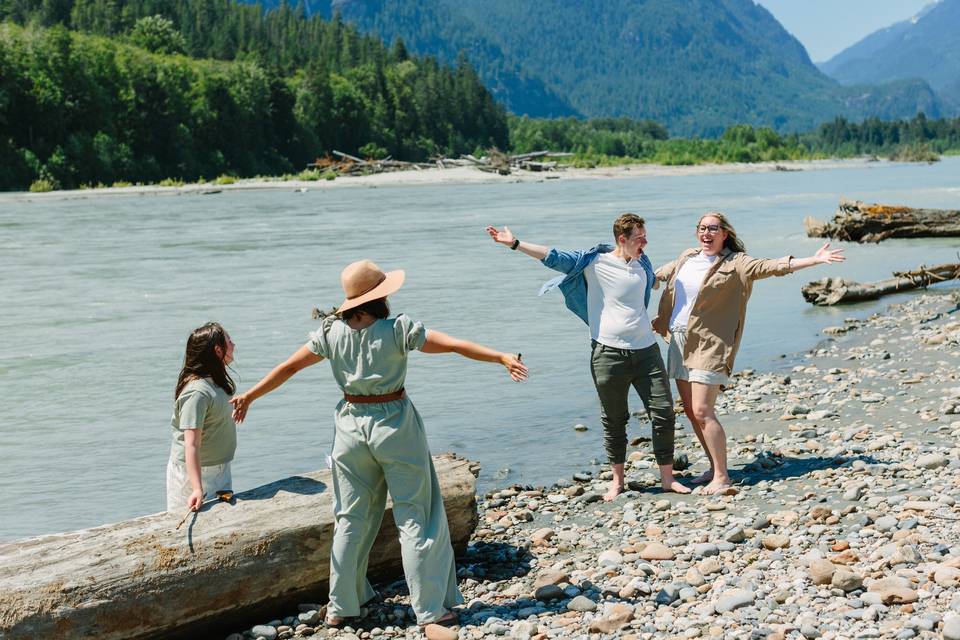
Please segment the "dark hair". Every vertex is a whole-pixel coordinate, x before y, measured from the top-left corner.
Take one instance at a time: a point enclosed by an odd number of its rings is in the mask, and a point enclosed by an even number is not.
[[[342,320],[346,321],[355,317],[364,312],[368,313],[378,319],[384,319],[389,317],[390,311],[386,297],[382,297],[367,302],[337,314]]]
[[[635,228],[640,227],[644,227],[645,223],[644,219],[632,213],[623,213],[614,221],[613,228],[614,240],[618,243],[620,235],[630,236]]]
[[[719,222],[721,228],[728,234],[723,246],[733,252],[746,252],[745,245],[738,237],[732,225],[726,216],[722,213],[714,211],[709,211],[701,216],[697,224],[698,228],[702,221],[706,217],[715,217]]]
[[[235,392],[235,384],[227,372],[223,357],[216,354],[216,347],[220,347],[221,353],[225,354],[227,349],[226,331],[219,323],[210,322],[192,331],[187,341],[183,366],[180,372],[175,392],[175,399],[179,396],[185,386],[194,379],[210,378],[230,396]]]

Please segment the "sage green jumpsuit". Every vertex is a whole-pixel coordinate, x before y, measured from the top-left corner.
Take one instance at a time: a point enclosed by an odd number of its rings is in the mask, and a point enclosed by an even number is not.
[[[332,455],[335,499],[335,532],[331,550],[329,616],[350,617],[359,615],[361,605],[376,595],[366,576],[368,557],[382,521],[388,491],[393,501],[393,514],[400,536],[402,563],[418,624],[426,624],[442,617],[452,606],[464,602],[457,585],[453,550],[438,480],[432,461],[422,420],[409,397],[400,400],[378,403],[352,403],[341,399],[334,413],[335,437]],[[384,395],[403,389],[409,351],[421,349],[427,336],[422,324],[402,315],[377,321],[363,330],[353,330],[344,322],[328,316],[306,345],[310,351],[329,360],[337,383],[349,395]]]

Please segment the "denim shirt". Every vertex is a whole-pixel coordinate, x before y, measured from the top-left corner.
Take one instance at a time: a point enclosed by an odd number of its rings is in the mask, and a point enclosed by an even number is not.
[[[566,306],[584,322],[589,325],[588,315],[587,284],[583,271],[599,254],[613,252],[614,246],[604,243],[587,250],[565,251],[551,248],[541,262],[546,266],[564,274],[544,283],[539,292],[539,296],[558,287],[564,297]],[[644,304],[648,306],[655,278],[655,274],[649,259],[645,253],[640,256],[640,263],[647,276]]]

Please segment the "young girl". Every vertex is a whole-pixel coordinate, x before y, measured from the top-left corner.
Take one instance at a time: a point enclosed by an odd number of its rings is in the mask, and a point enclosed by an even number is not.
[[[249,390],[233,398],[235,420],[242,422],[251,403],[286,382],[294,374],[325,359],[330,361],[335,380],[345,395],[334,412],[333,474],[335,531],[331,547],[329,603],[326,610],[326,625],[341,627],[347,618],[360,616],[362,605],[376,595],[366,578],[367,560],[382,521],[387,493],[393,498],[393,515],[400,534],[402,563],[418,623],[456,624],[457,618],[451,607],[464,601],[457,585],[453,552],[439,482],[434,469],[421,416],[405,393],[404,384],[409,352],[416,350],[426,353],[457,353],[468,358],[501,364],[515,381],[525,380],[527,372],[518,355],[503,353],[429,329],[402,314],[391,319],[386,297],[399,289],[404,279],[404,271],[382,272],[372,261],[364,260],[347,266],[340,276],[346,299],[301,348]]]
[[[226,369],[233,360],[234,344],[221,325],[212,321],[193,331],[187,342],[183,366],[176,385],[174,410],[172,420],[173,440],[167,470],[167,511],[177,511],[186,508],[197,511],[205,500],[215,497],[217,491],[231,489],[232,481],[230,467],[236,448],[236,424],[233,418],[230,397],[235,391],[235,386]]]

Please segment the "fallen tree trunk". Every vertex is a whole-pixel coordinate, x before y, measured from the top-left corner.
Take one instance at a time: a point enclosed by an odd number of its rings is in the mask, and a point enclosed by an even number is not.
[[[924,287],[943,281],[960,278],[960,263],[948,263],[927,268],[922,266],[916,270],[909,272],[894,272],[893,278],[873,283],[862,284],[837,277],[810,282],[802,287],[802,293],[806,301],[819,306],[825,306],[871,300],[875,300],[884,295]]]
[[[42,638],[95,638],[99,640],[168,637],[207,637],[226,626],[234,630],[254,622],[275,618],[277,610],[304,602],[326,601],[330,546],[333,530],[331,472],[325,470],[288,478],[235,495],[234,502],[207,504],[178,531],[174,529],[182,513],[161,513],[84,530],[0,544],[0,638],[11,640]],[[463,551],[477,523],[475,496],[475,463],[448,454],[434,457],[454,546]],[[398,537],[389,503],[383,524],[370,557],[369,572],[372,578],[390,578],[402,573]]]
[[[823,222],[810,217],[804,220],[808,237],[821,237],[861,242],[878,242],[893,237],[951,237],[960,236],[960,211],[954,210],[926,209],[916,209],[904,206],[893,206],[878,204],[871,204],[841,198],[838,208],[831,222]]]

